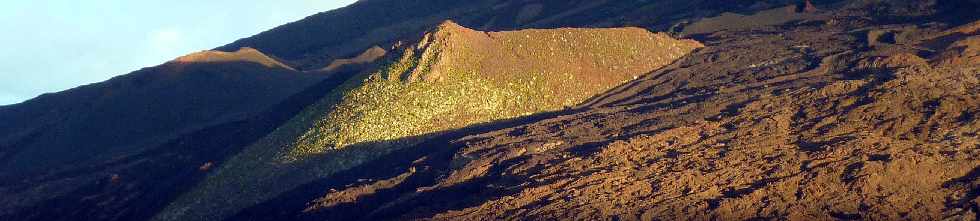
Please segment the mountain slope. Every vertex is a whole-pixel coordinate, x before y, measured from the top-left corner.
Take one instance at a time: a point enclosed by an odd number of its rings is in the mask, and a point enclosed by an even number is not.
[[[268,56],[253,48],[244,47],[232,52],[210,51],[204,51],[179,57],[169,63],[182,64],[209,63],[249,62],[262,65],[269,68],[278,68],[280,69],[295,70],[273,58]]]
[[[77,214],[94,214],[90,217],[118,217],[116,213],[131,214],[154,209],[113,211],[110,207],[88,207],[79,203],[84,199],[125,198],[113,201],[113,205],[124,205],[135,200],[145,200],[154,196],[130,197],[149,188],[170,194],[181,189],[152,186],[154,177],[173,177],[184,183],[194,179],[180,178],[187,168],[195,168],[209,161],[219,161],[245,147],[237,142],[253,141],[253,136],[264,136],[264,128],[274,120],[255,120],[274,115],[263,110],[303,108],[303,102],[279,101],[320,81],[323,76],[312,76],[274,68],[269,65],[313,71],[338,57],[351,56],[373,45],[392,46],[401,41],[414,41],[418,33],[448,18],[457,18],[466,23],[493,30],[515,29],[535,24],[540,27],[578,26],[616,26],[627,22],[612,18],[628,11],[645,16],[679,12],[717,11],[721,5],[686,4],[682,7],[672,2],[592,1],[541,1],[542,7],[533,2],[511,1],[446,2],[377,0],[360,2],[352,6],[317,15],[220,48],[229,53],[249,47],[266,52],[259,56],[246,55],[240,58],[257,60],[235,64],[220,62],[208,65],[171,63],[134,72],[108,81],[54,94],[45,95],[22,104],[0,107],[0,176],[5,201],[0,204],[2,214],[27,214],[54,209]],[[114,184],[104,182],[117,175],[144,186],[121,191],[95,188]],[[335,81],[343,81],[353,72],[372,65],[342,70],[346,73],[327,73]],[[512,12],[536,7],[542,9],[536,13],[525,13],[517,23]],[[213,51],[197,54],[220,60],[223,54]],[[228,129],[234,125],[253,127],[241,122],[254,122],[254,128]],[[608,12],[595,18],[588,10],[600,10]],[[140,208],[165,202],[131,204]],[[635,20],[635,21],[665,23],[669,20]],[[599,25],[603,19],[612,19],[616,22]],[[672,11],[661,11],[659,6],[671,6]],[[257,72],[279,73],[288,71],[293,74],[261,74]],[[384,15],[369,19],[364,15]],[[321,96],[330,90],[320,88]],[[173,165],[168,165],[164,159],[173,160]],[[51,220],[52,216],[37,219]],[[128,176],[134,172],[141,176]],[[166,201],[166,197],[153,200]]]
[[[232,51],[244,47],[254,48],[286,61],[286,63],[301,70],[321,69],[336,59],[354,56],[368,48],[377,45],[387,49],[401,41],[414,42],[418,35],[445,20],[453,20],[467,27],[491,31],[501,31],[534,28],[589,27],[643,27],[662,32],[679,22],[692,21],[724,12],[750,12],[794,3],[798,0],[730,1],[694,0],[641,1],[549,0],[528,1],[522,0],[482,0],[468,1],[436,0],[373,0],[369,1],[359,1],[347,7],[317,14],[232,43],[218,48],[223,51]],[[827,3],[840,2],[837,0],[825,0],[817,2]]]
[[[815,219],[819,220],[976,219],[978,210],[977,65],[978,1],[814,0],[817,10],[802,10],[798,0],[734,1],[688,0],[642,1],[543,0],[433,1],[370,0],[310,17],[210,51],[198,53],[105,82],[38,98],[23,104],[0,107],[0,210],[0,220],[212,220],[595,219]],[[699,45],[636,28],[578,29],[584,27],[638,27],[698,39],[707,47],[687,53]],[[489,33],[447,23],[423,36],[447,18]],[[323,72],[330,64],[358,63]],[[662,47],[672,42],[683,46],[673,50]]]
[[[328,116],[300,137],[291,155],[320,153],[326,150],[366,142],[379,142],[458,128],[473,124],[516,117],[542,111],[552,111],[575,105],[613,86],[665,65],[701,45],[692,41],[676,41],[664,35],[655,35],[641,29],[613,29],[591,30],[581,29],[527,30],[512,32],[481,32],[468,29],[451,22],[445,22],[428,35],[413,49],[406,50],[398,60],[380,73],[366,77],[363,84],[347,93]]]
[[[199,186],[173,203],[157,219],[215,219],[229,215],[242,208],[308,182],[360,164],[405,146],[414,144],[441,132],[492,121],[508,119],[546,111],[554,111],[580,103],[601,92],[663,66],[701,46],[697,42],[675,40],[663,34],[654,34],[638,28],[528,30],[508,32],[481,32],[465,28],[447,21],[425,36],[419,44],[408,47],[385,68],[356,77],[284,126],[236,156]]]
[[[119,156],[96,164],[56,170],[21,180],[5,180],[0,190],[5,196],[0,204],[0,220],[145,220],[157,213],[168,203],[203,179],[214,165],[219,165],[246,146],[264,136],[336,87],[353,73],[335,73],[318,83],[290,97],[268,109],[259,111],[251,117],[207,127],[203,129],[181,135],[160,145],[142,146],[147,150],[137,154]]]
[[[9,108],[0,113],[0,119],[5,123],[0,129],[0,162],[4,165],[0,170],[0,175],[26,175],[62,167],[72,167],[89,162],[110,159],[113,155],[138,153],[144,147],[163,142],[178,135],[209,126],[247,117],[317,82],[321,77],[296,72],[284,66],[267,66],[276,62],[254,50],[245,50],[227,57],[219,58],[210,54],[193,55],[208,60],[203,62],[191,61],[188,56],[160,66],[145,69],[101,83],[85,86],[55,94],[49,94]]]
[[[565,220],[569,219],[672,220],[735,220],[758,219],[822,220],[935,220],[939,219],[970,220],[977,218],[980,160],[979,120],[980,62],[975,62],[977,33],[958,35],[980,23],[957,27],[916,23],[878,25],[845,19],[860,13],[842,9],[816,21],[774,26],[745,27],[710,33],[706,47],[660,70],[611,91],[578,111],[535,117],[521,123],[494,125],[495,131],[445,135],[419,145],[301,187],[239,213],[234,219],[273,220],[282,216],[297,220]],[[900,35],[918,33],[900,44],[883,43],[863,37],[876,31]],[[946,44],[932,44],[941,38]]]
[[[383,58],[387,53],[387,51],[377,46],[375,46],[366,50],[360,54],[355,57],[348,59],[335,59],[328,65],[319,71],[332,72],[348,70],[357,70],[359,66],[368,65],[373,63],[379,59]]]

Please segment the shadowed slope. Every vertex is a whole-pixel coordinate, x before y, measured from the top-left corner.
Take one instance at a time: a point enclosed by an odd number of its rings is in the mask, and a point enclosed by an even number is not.
[[[376,45],[386,48],[406,39],[410,39],[445,20],[452,19],[466,26],[485,30],[500,31],[533,28],[585,27],[645,27],[652,30],[665,31],[679,21],[692,21],[726,11],[743,13],[798,2],[798,0],[732,1],[702,0],[615,1],[609,0],[543,0],[537,1],[515,0],[481,0],[467,1],[445,0],[373,0],[357,2],[346,7],[313,15],[303,19],[218,48],[223,51],[232,51],[242,47],[252,47],[287,61],[286,63],[300,70],[313,70],[323,68],[336,59],[355,56],[366,49]],[[840,0],[821,0],[814,3],[838,2]]]
[[[244,49],[238,53],[202,53],[158,66],[144,69],[100,83],[84,86],[63,92],[44,95],[32,100],[0,110],[0,165],[0,190],[4,196],[1,201],[3,209],[25,206],[41,200],[57,197],[89,182],[103,178],[105,171],[89,173],[69,180],[58,174],[75,173],[80,168],[97,168],[117,160],[139,155],[182,135],[206,128],[247,119],[320,81],[321,77],[293,71],[284,66],[275,66],[273,60],[254,50]],[[13,183],[19,187],[5,186]]]
[[[827,3],[858,5],[833,18],[752,12],[800,0],[730,1],[702,0],[627,1],[583,0],[489,0],[485,1],[369,0],[341,10],[323,13],[220,48],[224,52],[252,46],[270,54],[242,64],[165,65],[187,71],[153,68],[90,88],[39,98],[27,105],[0,106],[0,162],[17,159],[17,167],[0,164],[0,220],[108,219],[140,220],[168,206],[159,218],[217,220],[249,207],[228,220],[281,219],[337,220],[434,218],[439,219],[648,219],[928,219],[977,217],[978,176],[976,79],[977,49],[975,28],[965,27],[942,33],[947,27],[977,20],[976,1],[814,0],[819,13],[835,11]],[[572,57],[541,43],[502,47],[498,41],[562,37],[515,32],[487,33],[446,26],[445,34],[432,33],[419,47],[402,48],[383,71],[335,78],[302,96],[304,101],[275,104],[249,89],[214,93],[233,84],[283,96],[292,85],[263,74],[295,72],[261,63],[271,60],[306,70],[320,69],[338,57],[351,57],[374,44],[385,48],[422,39],[417,34],[449,17],[480,30],[508,30],[531,27],[642,27],[675,31],[725,11],[753,16],[734,16],[753,25],[733,25],[705,20],[700,38],[710,45],[692,56],[590,99],[578,109],[431,133],[423,132],[470,121],[479,122],[520,112],[505,105],[467,105],[448,111],[442,107],[479,100],[538,102],[542,100],[526,93],[567,94],[561,88],[548,92],[520,88],[556,79],[502,78],[514,69],[581,69],[603,73],[626,73],[560,61]],[[179,133],[176,139],[159,138],[164,145],[119,145],[103,138],[125,141],[147,138],[142,128],[157,128],[150,135]],[[112,83],[124,89],[157,84],[163,93],[144,93],[136,89],[111,91],[114,98],[91,104]],[[37,176],[4,173],[53,162],[65,166]],[[568,88],[594,89],[589,82],[620,82],[613,79],[576,78]],[[221,75],[234,72],[268,81],[237,84]],[[454,66],[503,75],[458,74]],[[203,60],[241,53],[205,52]],[[50,144],[72,139],[81,142],[68,148]],[[104,104],[127,104],[120,109],[89,109]],[[296,110],[323,96],[328,96],[294,117]],[[563,109],[562,98],[539,106]],[[462,39],[475,44],[455,44],[444,39]],[[390,117],[424,123],[405,125]],[[172,84],[154,83],[168,78],[181,79]],[[471,96],[503,91],[505,96]],[[432,100],[427,94],[458,98]],[[102,119],[78,123],[81,116]],[[956,9],[934,15],[937,8]],[[51,145],[63,149],[38,151]],[[328,94],[339,83],[345,88]],[[453,59],[459,55],[478,59]]]
[[[706,48],[653,73],[611,91],[583,109],[535,119],[519,124],[501,124],[492,132],[445,136],[325,178],[242,212],[234,219],[277,220],[283,217],[298,220],[727,220],[974,220],[980,212],[980,141],[976,135],[980,130],[980,81],[978,77],[974,34],[941,47],[917,46],[943,34],[910,41],[904,44],[876,44],[849,32],[856,29],[886,30],[894,26],[879,26],[857,21],[831,23],[826,21],[855,16],[844,11],[814,24],[766,26],[710,33]],[[923,26],[924,21],[900,25],[919,28],[924,37],[948,29],[948,25]]]
[[[543,111],[553,111],[577,104],[603,91],[667,64],[700,46],[697,42],[675,40],[663,34],[654,34],[639,28],[529,30],[509,32],[481,32],[468,29],[447,21],[425,36],[419,44],[407,48],[384,68],[375,72],[368,72],[352,79],[339,89],[267,137],[248,148],[196,188],[173,203],[158,219],[210,219],[223,218],[243,208],[305,183],[357,165],[399,148],[414,144],[440,132],[480,123],[522,116]]]
[[[388,52],[378,46],[374,46],[363,52],[357,56],[349,59],[337,59],[332,62],[329,65],[319,70],[325,72],[332,72],[345,70],[350,69],[355,69],[358,67],[351,67],[354,66],[361,66],[372,63],[384,57]]]
[[[249,144],[261,138],[340,84],[354,73],[333,73],[317,84],[267,109],[245,119],[224,123],[181,135],[160,145],[150,147],[138,154],[117,157],[97,164],[54,171],[13,183],[4,182],[0,192],[5,196],[0,202],[0,220],[76,221],[85,220],[110,221],[146,220],[157,213],[172,200],[204,178],[214,166],[223,164],[226,158],[233,155]]]
[[[467,24],[492,30],[504,30],[531,26],[542,27],[570,27],[619,26],[626,24],[650,26],[672,22],[679,16],[711,12],[732,5],[700,4],[689,1],[557,1],[526,2],[514,0],[506,1],[413,1],[379,0],[361,2],[351,7],[319,14],[234,43],[218,49],[230,52],[247,47],[256,48],[270,55],[247,56],[255,59],[243,62],[214,62],[210,65],[183,65],[171,64],[145,69],[101,83],[85,86],[59,93],[44,95],[21,104],[0,107],[0,182],[20,182],[26,186],[55,187],[34,195],[30,201],[19,197],[7,197],[11,203],[3,206],[18,206],[57,196],[76,187],[62,184],[39,184],[21,178],[51,169],[44,177],[61,177],[64,171],[75,171],[79,167],[94,167],[143,153],[146,148],[173,139],[173,135],[193,133],[197,130],[246,118],[273,104],[278,100],[319,80],[321,76],[307,76],[270,66],[285,64],[307,70],[319,68],[338,56],[351,56],[373,45],[389,46],[449,18],[457,18]],[[83,182],[104,178],[104,174],[92,174],[74,181]],[[206,52],[203,57],[204,61],[230,54]],[[61,201],[51,201],[56,205],[75,206]],[[678,13],[669,19],[662,15]],[[385,15],[368,18],[363,15]],[[628,19],[622,19],[620,14],[627,14]]]

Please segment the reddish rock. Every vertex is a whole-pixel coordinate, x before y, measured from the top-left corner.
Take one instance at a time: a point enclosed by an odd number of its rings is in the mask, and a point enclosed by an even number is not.
[[[212,162],[207,162],[205,163],[199,167],[199,171],[204,172],[206,172],[210,170],[214,165],[214,163]]]
[[[115,185],[119,184],[121,181],[121,176],[118,174],[114,174],[110,176],[110,183],[114,184]]]
[[[798,5],[797,11],[799,12],[808,13],[812,13],[817,12],[817,8],[812,4],[811,0],[805,0],[805,1]]]

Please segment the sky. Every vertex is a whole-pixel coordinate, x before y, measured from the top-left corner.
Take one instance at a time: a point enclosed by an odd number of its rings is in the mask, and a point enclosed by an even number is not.
[[[104,81],[114,76],[121,75],[146,67],[158,65],[185,54],[214,48],[317,13],[351,4],[354,0],[177,0],[12,0],[0,2],[0,42],[3,46],[0,50],[0,105],[18,103],[45,93],[61,91],[82,85]]]

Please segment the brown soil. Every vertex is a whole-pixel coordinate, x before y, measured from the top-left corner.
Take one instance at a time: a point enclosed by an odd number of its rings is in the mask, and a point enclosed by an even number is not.
[[[326,72],[332,72],[341,71],[347,69],[355,69],[356,67],[351,66],[366,65],[372,63],[384,57],[388,52],[381,47],[375,46],[366,50],[357,56],[353,58],[347,59],[337,59],[332,62],[328,65],[320,70]]]
[[[17,105],[0,107],[0,220],[268,220],[922,220],[977,220],[980,213],[980,75],[977,0],[905,0],[812,1],[820,10],[811,13],[791,7],[802,0],[719,1],[702,0],[611,1],[607,0],[528,0],[428,1],[371,0],[295,22],[218,49],[229,52],[244,47],[258,48],[269,54],[203,52],[181,64],[149,68],[108,81],[42,97]],[[306,111],[362,71],[374,70],[374,64],[320,75],[281,68],[284,63],[300,70],[315,70],[340,57],[351,57],[373,45],[399,45],[448,18],[469,26],[501,31],[531,28],[632,27],[683,32],[706,45],[679,59],[627,76],[627,82],[570,109],[486,123],[427,135],[423,142],[391,149],[346,148],[334,155],[322,154],[291,167],[277,167],[271,156],[290,147],[292,139],[269,146],[255,145],[290,124],[312,125],[316,119]],[[492,32],[454,32],[469,39],[519,39],[534,31],[510,35]],[[489,59],[479,62],[500,73],[521,66]],[[549,50],[538,48],[520,53],[560,61],[574,56],[552,57]],[[441,79],[438,72],[407,73],[406,77],[424,81]],[[433,59],[447,70],[468,60]],[[588,68],[558,62],[520,65]],[[226,179],[210,191],[198,191],[222,175]],[[235,174],[224,169],[237,163],[249,165]],[[479,42],[464,41],[455,47],[480,46]],[[391,108],[390,102],[370,107]],[[597,67],[594,73],[610,73]]]
[[[203,51],[179,57],[173,60],[171,63],[181,64],[202,63],[218,63],[241,62],[247,62],[256,63],[271,68],[282,68],[292,70],[292,68],[272,58],[253,48],[244,47],[234,52],[210,51]]]
[[[559,111],[583,102],[589,98],[669,64],[703,45],[693,40],[677,40],[661,33],[655,33],[639,28],[569,28],[490,32],[476,31],[447,20],[427,34],[418,44],[405,47],[402,55],[391,57],[391,62],[380,69],[354,78],[282,127],[244,150],[225,163],[197,187],[181,196],[161,212],[158,219],[215,219],[230,215],[304,184],[368,162],[395,150],[405,148],[439,134],[470,126],[521,117],[535,113]],[[321,200],[328,204],[346,202],[353,197],[340,197]],[[364,187],[364,193],[371,193],[371,187]]]
[[[684,28],[683,34],[688,35],[697,35],[716,32],[723,30],[731,30],[755,28],[782,24],[794,21],[822,18],[820,14],[806,13],[807,8],[800,8],[797,6],[785,6],[757,12],[750,15],[744,15],[727,12],[716,17],[706,18],[699,21]]]
[[[801,25],[764,30],[716,32],[708,36],[707,47],[666,68],[617,89],[585,106],[583,110],[497,131],[454,139],[442,145],[458,148],[431,154],[407,164],[408,172],[331,191],[304,207],[304,216],[332,218],[344,214],[365,219],[506,220],[604,219],[635,220],[740,220],[751,219],[840,220],[862,219],[881,220],[977,220],[980,185],[980,120],[980,79],[977,70],[975,33],[943,48],[921,48],[911,45],[870,45],[847,31],[860,24]],[[372,205],[358,204],[358,200],[367,200]],[[919,57],[935,50],[935,56]]]

